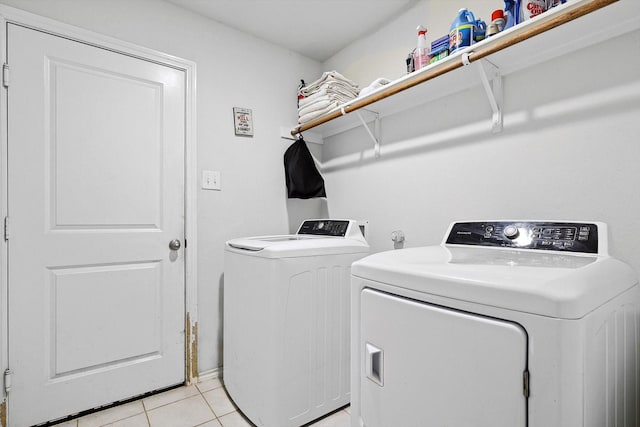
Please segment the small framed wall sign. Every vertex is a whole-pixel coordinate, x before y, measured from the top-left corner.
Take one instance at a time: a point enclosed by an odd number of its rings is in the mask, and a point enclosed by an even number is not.
[[[234,117],[235,135],[240,136],[248,136],[252,137],[253,135],[252,110],[246,108],[234,107],[233,109]]]

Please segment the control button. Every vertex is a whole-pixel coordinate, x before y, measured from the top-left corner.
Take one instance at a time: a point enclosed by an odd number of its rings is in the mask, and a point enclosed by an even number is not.
[[[514,239],[519,235],[519,231],[517,227],[514,225],[509,225],[505,227],[503,232],[504,236],[510,239]]]
[[[485,232],[487,233],[491,233],[494,229],[494,227],[490,225],[489,225],[485,227]]]
[[[552,245],[552,242],[547,240],[542,240],[541,243],[542,246],[547,246]]]

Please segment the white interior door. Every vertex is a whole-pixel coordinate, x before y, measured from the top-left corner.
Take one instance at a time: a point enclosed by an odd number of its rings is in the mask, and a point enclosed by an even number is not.
[[[169,242],[176,238],[184,245],[184,175],[185,71],[8,23],[8,62],[12,76],[8,92],[8,205],[11,233],[8,243],[9,367],[13,371],[9,405],[10,424],[15,427],[36,424],[185,381],[184,248],[170,250]]]
[[[366,427],[385,427],[392,426],[415,427],[433,426],[442,427],[526,427],[526,399],[523,393],[523,374],[526,369],[527,339],[525,330],[513,323],[452,310],[372,290],[366,289],[361,293],[361,340],[360,344],[361,370],[360,390],[361,400],[360,414]]]

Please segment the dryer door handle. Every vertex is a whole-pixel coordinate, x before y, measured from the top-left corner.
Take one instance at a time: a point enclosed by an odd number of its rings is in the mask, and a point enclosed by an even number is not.
[[[383,373],[384,369],[384,354],[383,350],[369,343],[365,343],[365,364],[366,376],[371,380],[380,386],[384,386],[383,381],[384,377]]]

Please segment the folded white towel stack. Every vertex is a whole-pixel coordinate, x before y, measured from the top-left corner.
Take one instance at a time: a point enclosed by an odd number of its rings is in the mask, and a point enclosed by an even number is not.
[[[329,71],[323,73],[319,79],[305,87],[299,92],[305,97],[299,100],[298,122],[301,124],[308,122],[328,112],[336,107],[349,101],[357,97],[359,92],[358,85],[354,82],[346,78],[336,71]]]

